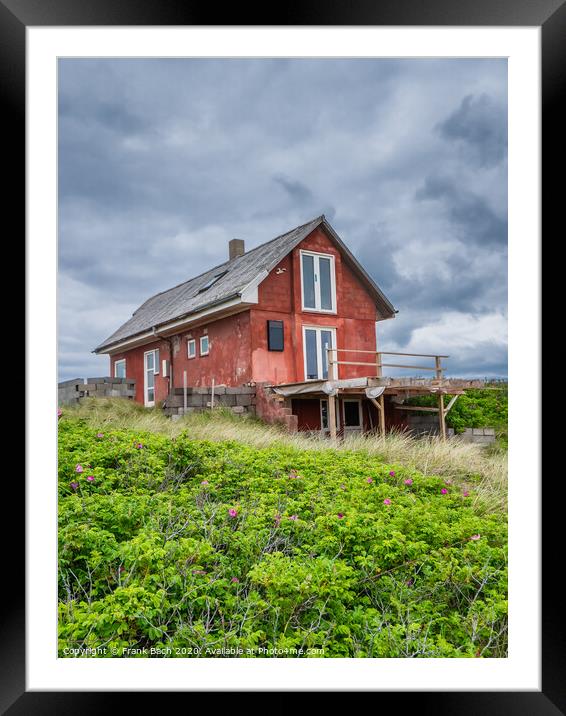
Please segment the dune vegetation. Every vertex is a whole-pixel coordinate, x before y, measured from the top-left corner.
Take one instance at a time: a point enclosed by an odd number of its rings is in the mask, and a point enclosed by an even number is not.
[[[59,421],[59,652],[61,656],[134,657],[501,657],[507,654],[506,455],[501,447],[491,450],[459,441],[417,440],[401,434],[351,437],[332,447],[327,439],[288,434],[278,428],[216,410],[171,421],[158,410],[148,410],[127,401],[92,399],[62,411]]]

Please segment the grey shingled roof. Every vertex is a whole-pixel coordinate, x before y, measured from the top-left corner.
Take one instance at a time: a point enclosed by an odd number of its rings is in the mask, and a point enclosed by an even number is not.
[[[274,267],[299,243],[321,224],[340,246],[346,258],[374,296],[378,308],[384,317],[388,317],[396,311],[340,239],[327,221],[322,215],[247,252],[243,255],[223,263],[181,284],[153,296],[143,303],[125,323],[95,349],[94,353],[101,353],[117,343],[168,323],[174,320],[183,318],[211,306],[219,305],[237,296],[264,271],[268,272]],[[198,293],[209,281],[222,272],[227,272],[204,292]]]

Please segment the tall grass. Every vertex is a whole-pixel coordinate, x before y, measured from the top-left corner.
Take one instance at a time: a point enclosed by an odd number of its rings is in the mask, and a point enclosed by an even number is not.
[[[464,488],[473,486],[475,506],[486,511],[505,511],[507,502],[507,455],[504,450],[463,442],[458,436],[444,442],[437,437],[414,438],[405,433],[394,432],[384,435],[351,435],[340,440],[333,447],[327,437],[303,433],[290,434],[280,427],[268,425],[255,418],[236,416],[228,410],[222,409],[191,414],[174,421],[166,417],[159,408],[148,409],[135,403],[118,398],[112,399],[88,398],[76,406],[65,408],[64,414],[85,420],[88,425],[98,429],[109,428],[162,433],[173,437],[185,431],[192,439],[215,441],[232,440],[260,448],[283,445],[302,450],[345,450],[362,452],[381,462],[412,467],[427,475],[440,475]]]

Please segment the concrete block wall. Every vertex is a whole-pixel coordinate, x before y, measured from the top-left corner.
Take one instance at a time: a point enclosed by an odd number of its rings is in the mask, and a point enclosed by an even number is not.
[[[229,387],[225,386],[214,386],[214,406],[230,409],[236,415],[256,415],[256,388],[252,386]],[[212,387],[187,387],[187,404],[186,413],[201,412],[211,408],[212,398]],[[185,414],[184,401],[184,388],[176,388],[173,395],[166,398],[163,407],[165,414],[175,417]]]
[[[134,400],[135,394],[136,380],[127,378],[95,377],[85,378],[78,378],[58,383],[58,405],[70,405],[78,403],[82,399],[88,397],[120,397]]]
[[[426,434],[435,435],[439,434],[438,414],[434,413],[429,415],[419,415],[411,414],[408,418],[409,428],[414,435],[422,435]],[[495,442],[495,430],[492,428],[466,428],[464,432],[455,435],[466,442],[471,442],[481,444],[487,444]],[[453,428],[447,428],[447,435],[452,438],[455,434]]]
[[[438,419],[438,415],[435,413],[428,415],[420,415],[410,414],[408,417],[409,430],[416,436],[423,435],[440,435],[440,428]],[[454,435],[454,430],[447,427],[447,436],[450,437]]]
[[[495,430],[492,428],[466,428],[464,432],[457,436],[466,442],[471,442],[481,444],[487,444],[495,442]]]

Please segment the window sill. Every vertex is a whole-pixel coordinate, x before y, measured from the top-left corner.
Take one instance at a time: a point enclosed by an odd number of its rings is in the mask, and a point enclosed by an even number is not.
[[[337,315],[337,311],[335,310],[316,309],[308,308],[302,308],[302,313],[327,314],[325,315]]]

